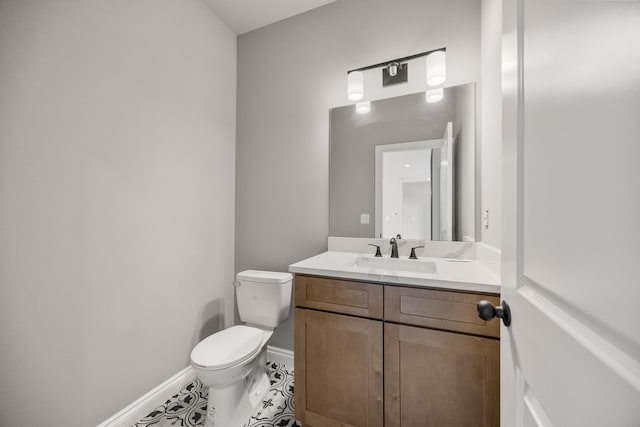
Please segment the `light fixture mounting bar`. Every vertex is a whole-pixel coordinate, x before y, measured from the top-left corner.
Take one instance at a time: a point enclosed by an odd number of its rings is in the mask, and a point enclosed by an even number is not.
[[[348,74],[354,71],[364,71],[376,68],[385,67],[394,62],[401,63],[418,58],[426,56],[434,52],[441,51],[447,52],[445,47],[441,48],[423,52],[416,54],[400,58],[390,60],[386,61],[376,64],[354,69],[348,71],[347,74]]]

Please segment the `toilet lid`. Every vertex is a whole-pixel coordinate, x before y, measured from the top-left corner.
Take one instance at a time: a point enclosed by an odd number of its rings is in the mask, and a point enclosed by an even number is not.
[[[204,369],[222,369],[239,363],[251,357],[261,348],[263,335],[263,331],[257,328],[241,325],[236,325],[209,336],[195,346],[191,353],[191,359],[192,363]]]

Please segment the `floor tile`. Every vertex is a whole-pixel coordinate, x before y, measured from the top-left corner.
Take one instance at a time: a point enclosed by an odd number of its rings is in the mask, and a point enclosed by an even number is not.
[[[271,384],[271,388],[251,419],[245,427],[301,427],[294,419],[294,374],[285,367],[274,362],[267,362],[267,372]],[[170,427],[174,426],[191,427],[204,425],[208,394],[208,388],[204,387],[200,381],[196,379],[183,388],[180,392],[155,409],[143,419],[136,423],[133,427]]]

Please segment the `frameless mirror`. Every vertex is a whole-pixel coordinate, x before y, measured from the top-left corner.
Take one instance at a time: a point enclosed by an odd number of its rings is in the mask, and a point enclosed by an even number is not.
[[[436,103],[426,103],[424,92],[371,102],[370,113],[358,114],[353,105],[330,109],[330,235],[345,237],[394,237],[399,234],[404,238],[431,240],[476,241],[476,223],[479,219],[476,207],[476,178],[475,83],[444,88],[444,99]]]

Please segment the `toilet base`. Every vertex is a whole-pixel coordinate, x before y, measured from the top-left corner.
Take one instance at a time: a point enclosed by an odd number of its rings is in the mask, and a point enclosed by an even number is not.
[[[218,388],[210,387],[206,413],[205,427],[243,427],[249,420],[263,400],[270,388],[270,383],[266,372],[264,363],[258,363],[253,370],[245,379],[223,388]]]

